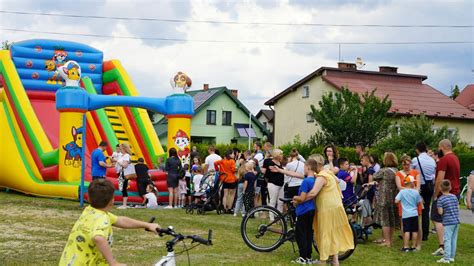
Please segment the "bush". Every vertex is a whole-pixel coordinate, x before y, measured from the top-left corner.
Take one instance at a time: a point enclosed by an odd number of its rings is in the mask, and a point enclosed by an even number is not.
[[[304,158],[308,158],[308,156],[312,154],[311,152],[313,148],[310,144],[304,143],[302,143],[300,138],[299,135],[296,135],[292,142],[287,142],[289,143],[279,146],[278,148],[282,150],[285,156],[288,156],[292,149],[295,148],[298,150],[299,154],[303,156]]]
[[[227,150],[232,150],[233,148],[237,148],[241,151],[244,151],[248,149],[248,145],[238,144],[218,144],[213,146],[216,148],[216,152],[221,156],[223,156]],[[202,161],[204,161],[205,157],[208,155],[207,149],[208,151],[209,144],[197,144],[191,143],[190,147],[196,146],[198,152]],[[250,148],[253,149],[253,147]]]
[[[468,176],[470,172],[470,171],[474,170],[474,152],[470,152],[468,153],[458,153],[457,155],[459,159],[461,167],[461,171],[460,172],[461,176]]]

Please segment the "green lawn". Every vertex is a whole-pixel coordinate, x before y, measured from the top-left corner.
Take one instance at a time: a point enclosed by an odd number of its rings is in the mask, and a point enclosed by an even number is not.
[[[78,202],[31,197],[13,193],[0,192],[0,265],[53,265],[57,264],[70,230],[81,211]],[[252,265],[290,265],[290,261],[298,255],[292,251],[291,244],[287,243],[272,253],[258,253],[251,250],[243,243],[240,234],[240,218],[228,215],[219,216],[212,212],[202,216],[185,214],[183,210],[161,210],[130,209],[112,211],[118,215],[125,215],[138,219],[147,220],[154,215],[162,226],[173,225],[176,231],[188,234],[199,234],[206,235],[208,227],[214,230],[214,245],[209,247],[205,246],[200,246],[190,251],[191,265],[212,265],[229,264]],[[125,230],[115,229],[113,251],[118,260],[129,265],[151,265],[166,253],[164,246],[166,239],[140,230]],[[397,240],[394,248],[390,249],[379,247],[371,243],[359,244],[355,252],[344,264],[351,265],[398,265],[402,264],[413,265],[435,265],[436,258],[429,254],[437,247],[433,234],[429,241],[425,242],[421,252],[403,254],[397,250],[401,245],[401,240]],[[462,225],[459,235],[456,264],[463,265],[474,265],[474,226]],[[187,257],[183,255],[177,258],[179,263],[187,265]]]

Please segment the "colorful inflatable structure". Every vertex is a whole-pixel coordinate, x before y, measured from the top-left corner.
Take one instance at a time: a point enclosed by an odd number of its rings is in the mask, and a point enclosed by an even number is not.
[[[0,186],[24,193],[38,196],[76,199],[80,197],[81,177],[87,183],[91,178],[90,155],[101,140],[106,140],[110,146],[106,153],[106,157],[112,154],[111,147],[124,142],[129,143],[132,148],[132,163],[142,156],[150,169],[164,152],[145,109],[149,109],[164,114],[169,119],[168,138],[168,147],[176,147],[183,161],[189,160],[189,139],[181,139],[190,135],[190,120],[193,114],[193,100],[182,91],[190,85],[190,79],[183,73],[179,72],[172,81],[172,85],[181,89],[164,99],[138,97],[136,88],[118,60],[104,61],[102,52],[89,46],[73,42],[50,40],[31,40],[16,43],[11,47],[11,51],[1,50],[0,56]],[[150,173],[160,193],[160,201],[167,201],[166,177],[163,172],[151,169]],[[140,201],[135,182],[130,182],[129,201]],[[118,187],[116,174],[112,168],[107,171],[107,177]],[[117,190],[115,200],[121,200],[121,193]]]

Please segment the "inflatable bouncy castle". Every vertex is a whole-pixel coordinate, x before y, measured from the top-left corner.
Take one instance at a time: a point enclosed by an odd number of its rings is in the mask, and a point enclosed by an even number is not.
[[[189,147],[189,139],[184,146],[174,140],[180,132],[184,132],[189,136],[193,105],[192,98],[184,93],[184,89],[190,85],[190,81],[180,82],[179,77],[173,86],[182,88],[166,98],[153,98],[139,97],[136,89],[124,68],[117,60],[103,61],[103,52],[86,45],[67,41],[47,40],[29,40],[13,44],[10,51],[4,50],[0,52],[0,186],[27,194],[39,196],[72,199],[79,199],[81,180],[86,186],[91,179],[91,164],[90,155],[103,139],[110,144],[104,154],[109,157],[118,143],[128,143],[132,149],[131,159],[134,164],[138,158],[143,158],[151,170],[160,156],[165,156],[164,151],[154,130],[146,109],[164,114],[169,120],[167,147],[174,147],[181,153],[183,162],[188,159]],[[159,201],[167,201],[166,174],[153,168],[149,173],[160,194]],[[117,177],[114,168],[108,168],[107,176],[117,187],[115,201],[121,200],[121,194],[118,190]],[[142,201],[137,192],[136,183],[131,181],[129,191],[129,201],[135,202]],[[177,76],[186,74],[179,72]]]

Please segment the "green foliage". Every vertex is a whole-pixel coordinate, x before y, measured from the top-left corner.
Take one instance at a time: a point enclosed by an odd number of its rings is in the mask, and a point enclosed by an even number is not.
[[[462,175],[460,176],[465,176],[469,175],[470,171],[474,170],[474,152],[470,152],[468,153],[457,153],[458,158],[459,158],[461,169],[460,174]]]
[[[289,142],[284,145],[277,147],[283,151],[285,156],[288,156],[292,149],[296,148],[301,155],[305,158],[307,158],[311,154],[312,146],[307,143],[302,143],[299,135],[296,135],[292,142]]]
[[[10,49],[13,44],[13,42],[10,42],[7,40],[3,41],[2,42],[2,48],[0,49],[5,50],[10,50]]]
[[[319,110],[311,104],[311,114],[317,124],[320,126],[321,130],[314,135],[312,139],[312,145],[318,145],[325,143],[333,143],[339,146],[354,146],[358,144],[370,147],[388,134],[391,122],[387,115],[392,103],[388,98],[388,94],[383,100],[375,95],[375,90],[369,93],[367,92],[361,95],[351,92],[348,88],[343,88],[341,93],[336,93],[330,92],[322,97],[321,101],[318,102]]]
[[[386,151],[392,151],[399,155],[406,154],[413,156],[415,155],[415,145],[420,142],[425,143],[427,147],[437,150],[439,141],[446,138],[450,139],[454,147],[460,142],[457,130],[454,134],[449,134],[447,125],[434,132],[433,130],[434,120],[428,118],[424,115],[419,116],[414,116],[407,118],[402,118],[399,123],[399,133],[397,127],[393,127],[390,136],[386,138],[376,145],[375,149],[378,154],[381,154]]]
[[[236,147],[237,148],[242,151],[244,151],[248,149],[248,145],[238,144],[218,144],[213,146],[215,147],[219,155],[223,156],[227,150],[231,150]],[[207,148],[211,145],[207,144],[199,144],[191,143],[191,147],[196,146],[197,150],[199,153],[201,159],[203,162],[205,158],[208,154]],[[250,148],[253,149],[253,146]]]
[[[455,87],[451,89],[451,93],[450,98],[454,100],[455,99],[459,96],[460,92],[460,90],[458,86],[459,85],[455,85]]]

